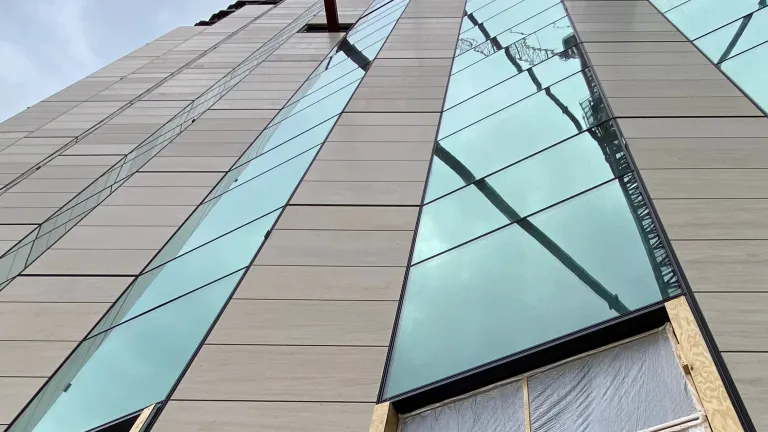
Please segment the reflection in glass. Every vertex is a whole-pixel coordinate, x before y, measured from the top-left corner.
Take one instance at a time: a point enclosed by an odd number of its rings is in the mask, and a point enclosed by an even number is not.
[[[676,7],[691,0],[649,0],[657,9],[663,13],[665,13],[671,9]]]
[[[578,55],[577,47],[571,44],[576,40],[570,36],[574,34],[567,17],[548,25],[531,35],[524,38],[452,75],[450,79],[445,105],[447,109],[476,94],[508,79],[537,64],[541,63],[554,56],[558,56],[563,61]],[[456,62],[453,69],[458,71]],[[470,53],[465,53],[462,58]]]
[[[768,44],[764,44],[732,58],[721,64],[721,68],[725,74],[729,76],[745,93],[751,97],[754,102],[765,111],[768,111],[768,86],[766,86],[768,79]]]
[[[445,110],[441,119],[439,137],[441,139],[487,116],[523,99],[572,75],[586,66],[586,62],[581,58],[578,50],[575,48],[559,56],[551,58],[498,84],[479,93],[472,94],[476,87],[483,87],[487,84],[491,84],[494,80],[485,77],[483,73],[486,69],[470,68],[450,79],[457,84],[449,88],[448,94],[457,98],[464,98],[464,101]],[[465,72],[471,72],[475,85],[458,88],[463,82],[454,78],[459,77]],[[504,57],[508,63],[515,59],[510,60]],[[518,62],[515,67],[522,67]]]
[[[475,180],[469,187],[463,188],[426,205],[422,211],[412,262],[416,263],[511,222],[515,222],[531,214],[625,173],[628,169],[622,147],[611,123],[581,134],[484,179]],[[435,157],[456,172],[467,172],[466,167],[455,165],[460,163],[442,150],[435,152]]]
[[[265,129],[261,133],[236,163],[237,166],[265,151],[296,137],[306,131],[340,114],[347,102],[351,97],[361,80],[357,80],[319,101],[300,110],[296,106],[292,115]]]
[[[765,30],[768,28],[768,9],[764,9],[744,17],[726,26],[695,41],[696,46],[700,49],[715,63],[720,63],[726,60],[768,40],[768,35]]]
[[[264,215],[284,206],[318,150],[316,147],[247,182],[200,205],[188,220],[151,263],[149,269],[176,257],[234,229],[244,225]]]
[[[439,144],[459,160],[477,177],[481,177],[522,159],[553,144],[568,138],[606,119],[607,115],[590,68],[586,69],[451,135],[439,140]],[[450,172],[434,167],[441,162],[434,160],[430,173],[426,201],[430,201],[455,189],[455,180],[442,178],[439,174]]]
[[[266,235],[278,217],[280,211],[276,211],[230,233],[185,254],[161,266],[148,271],[141,275],[121,297],[91,333],[93,335],[134,317],[197,288],[208,284],[240,268],[248,266],[256,252],[262,244]]]
[[[495,0],[495,1],[487,3],[471,12],[468,11],[462,22],[462,27],[461,31],[463,31],[484,22],[498,14],[525,1],[534,2],[534,0]]]
[[[691,0],[665,13],[666,17],[686,36],[691,40],[696,39],[707,33],[716,29],[751,12],[755,11],[765,6],[763,2],[756,0],[732,0],[725,2],[718,0]]]
[[[503,23],[497,23],[493,26],[495,18],[480,24],[460,34],[455,53],[456,58],[452,71],[455,73],[491,54],[500,50],[509,45],[566,16],[565,9],[558,3],[541,9],[531,16],[519,17],[515,21]],[[508,24],[514,24],[511,28]]]
[[[658,264],[650,259],[634,213],[635,204],[627,201],[628,189],[636,187],[630,175],[629,179],[616,180],[491,234],[414,266],[410,270],[385,387],[385,397],[390,397],[517,352],[661,300],[671,294],[672,287],[658,285]]]
[[[164,400],[242,275],[244,269],[151,312],[84,341],[8,431],[17,432],[33,430],[40,432],[82,432],[143,408],[156,402]]]
[[[200,205],[158,254],[149,267],[123,295],[99,324],[94,335],[85,341],[13,426],[11,430],[28,430],[36,426],[39,431],[83,431],[164,400],[233,290],[243,271],[251,262],[279,214],[317,153],[319,146],[360,82],[360,74],[350,75],[355,81],[343,81],[344,73],[337,79],[331,74],[324,77],[321,69],[301,97],[277,114],[280,120],[263,131],[240,160],[234,175],[226,175],[216,195]],[[118,184],[132,169],[136,170],[153,155],[144,149],[127,159],[116,175]],[[344,39],[339,43],[345,56],[338,56],[342,63],[347,58],[364,70],[358,63],[367,54],[352,46],[353,41]],[[309,20],[323,4],[317,1],[299,17]],[[368,62],[373,59],[382,45],[373,43]],[[200,115],[212,102],[208,99],[195,114]],[[392,23],[402,11],[402,6],[393,12]],[[373,28],[367,37],[380,39]],[[291,24],[285,29],[292,34],[297,30]],[[347,38],[353,33],[362,40],[366,35],[351,31]],[[393,25],[385,25],[386,32],[392,31]]]
[[[339,116],[335,116],[284,143],[275,143],[268,141],[264,142],[264,146],[258,149],[251,149],[248,154],[256,156],[252,159],[239,163],[224,178],[208,196],[215,197],[226,191],[239,186],[246,182],[312,148],[323,143]]]

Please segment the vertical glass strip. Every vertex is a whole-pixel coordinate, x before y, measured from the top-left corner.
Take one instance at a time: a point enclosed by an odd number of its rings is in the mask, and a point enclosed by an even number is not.
[[[211,196],[200,205],[148,267],[122,295],[96,327],[11,426],[9,431],[29,431],[81,432],[122,417],[164,400],[236,286],[241,276],[255,255],[350,98],[405,7],[407,1],[396,8],[377,36],[383,42],[363,46],[371,49],[364,53],[346,34],[311,76],[321,76],[333,58],[354,56],[358,61],[364,56],[368,61],[352,62],[361,71],[356,80],[331,93],[309,100],[305,91],[276,115],[269,127],[262,131],[233,169],[223,177]],[[375,24],[376,15],[388,15],[383,8],[370,14],[364,25],[355,25],[349,34]],[[316,13],[315,4],[300,19],[307,20]],[[311,87],[319,82],[310,78]],[[360,44],[372,42],[361,38]]]
[[[624,141],[611,121],[595,77],[567,20],[538,29],[542,45],[514,43],[512,49],[474,50],[472,55],[480,59],[468,67],[454,61],[448,94],[452,101],[443,112],[413,253],[382,392],[384,399],[391,399],[598,324],[679,294],[679,282],[628,157]],[[541,3],[523,8],[524,2],[487,20],[504,29],[539,15]],[[457,60],[467,51],[458,49]]]

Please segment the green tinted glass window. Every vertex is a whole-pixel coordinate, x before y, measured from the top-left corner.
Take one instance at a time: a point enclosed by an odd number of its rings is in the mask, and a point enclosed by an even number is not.
[[[110,327],[130,319],[162,304],[218,279],[248,265],[263,242],[266,234],[276,221],[279,211],[274,212],[228,234],[189,252],[161,266],[142,274],[122,296],[94,330],[92,334],[103,331]]]
[[[686,2],[692,0],[650,0],[653,5],[654,5],[663,13]]]
[[[462,24],[462,30],[465,29],[465,25],[469,28],[483,22],[504,11],[507,9],[515,6],[523,1],[533,1],[531,0],[497,0],[486,4],[482,7],[467,13]]]
[[[766,8],[747,16],[732,23],[695,41],[695,43],[714,63],[720,63],[728,59],[768,40],[768,34],[766,30],[768,27],[768,8]]]
[[[665,13],[666,17],[674,24],[691,40],[696,39],[713,30],[760,8],[758,0],[732,0],[725,2],[718,0],[691,0]]]
[[[177,232],[163,251],[153,260],[152,267],[156,266],[254,220],[281,207],[285,204],[317,152],[317,146],[283,164],[212,199],[198,207],[190,218],[190,223]]]
[[[615,169],[608,162],[613,160],[616,166],[624,167],[623,154],[610,154],[621,148],[614,132],[607,136],[600,134],[598,130],[589,130],[521,162],[426,205],[422,211],[417,239],[412,262],[418,262],[494,229],[519,219],[613,178]],[[446,166],[451,166],[454,159],[443,157]],[[443,154],[438,152],[436,156],[439,160]],[[609,125],[601,130],[611,130]]]
[[[582,71],[558,83],[453,134],[439,140],[440,144],[462,163],[476,177],[484,176],[578,133],[606,118],[606,114],[599,94],[591,93],[591,74]],[[431,168],[426,200],[429,201],[453,190],[453,184],[440,182],[438,177],[432,178],[432,172],[448,172],[441,168],[435,168],[436,159]]]
[[[136,411],[156,402],[164,400],[232,291],[244,270],[240,271],[158,309],[84,341],[45,387],[10,430],[15,432],[34,430],[40,432],[82,432]]]
[[[721,64],[722,70],[747,94],[764,110],[768,111],[768,80],[768,44],[764,44],[732,58]]]
[[[498,29],[489,29],[483,24],[461,34],[457,43],[456,56],[452,70],[455,73],[513,44],[520,44],[514,52],[515,47],[510,48],[514,54],[519,54],[521,48],[525,47],[524,42],[519,42],[527,36],[532,34],[566,16],[565,10],[561,4],[556,4],[527,19],[518,21],[512,21],[516,24],[512,28]],[[551,49],[555,49],[559,51],[563,49],[563,41],[556,41]],[[538,56],[542,54],[546,57],[546,51],[535,54]],[[533,46],[542,42],[536,41]],[[547,40],[543,43],[552,43]],[[548,45],[546,49],[550,49]]]
[[[622,311],[637,309],[665,298],[656,281],[654,270],[626,197],[628,187],[616,180],[531,217],[412,267],[408,279],[385,388],[385,397],[393,396],[518,352],[616,316]]]
[[[474,91],[473,87],[462,87],[462,96],[470,96],[462,102],[444,111],[440,125],[439,140],[502,109],[562,80],[581,70],[585,66],[580,57],[574,56],[564,56],[551,58],[526,71],[520,73],[476,95],[465,94],[464,91]],[[478,69],[473,75],[472,83],[478,83],[476,87],[482,87],[484,82],[490,84],[492,81],[484,76]],[[476,68],[472,67],[466,71]]]
[[[562,18],[556,22],[548,25],[533,34],[514,43],[503,50],[494,53],[453,74],[450,79],[445,105],[446,110],[474,95],[488,89],[529,68],[554,56],[558,56],[563,60],[574,55],[573,49],[563,55],[563,43],[573,32],[568,19]],[[458,64],[454,63],[455,71]]]

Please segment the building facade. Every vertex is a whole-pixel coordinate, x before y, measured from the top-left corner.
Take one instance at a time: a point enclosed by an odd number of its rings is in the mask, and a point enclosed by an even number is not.
[[[0,425],[9,431],[359,431],[384,432],[577,431],[768,431],[768,164],[768,76],[761,53],[768,49],[763,0],[336,0],[342,31],[330,32],[323,0],[241,1],[195,25],[174,30],[0,124]]]

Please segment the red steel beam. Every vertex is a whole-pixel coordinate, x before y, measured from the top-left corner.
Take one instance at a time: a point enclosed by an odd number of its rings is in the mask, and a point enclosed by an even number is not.
[[[324,5],[326,17],[327,24],[327,28],[328,32],[340,32],[340,26],[339,22],[337,9],[336,0],[324,0]]]

